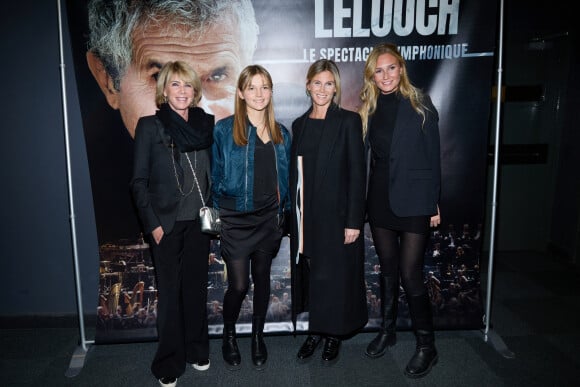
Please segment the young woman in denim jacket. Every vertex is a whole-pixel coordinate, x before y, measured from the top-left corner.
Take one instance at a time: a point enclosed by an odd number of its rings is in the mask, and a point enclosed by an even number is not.
[[[221,229],[221,254],[226,263],[228,278],[228,288],[224,296],[223,315],[224,322],[222,354],[228,369],[237,369],[242,361],[236,339],[236,324],[244,298],[248,291],[250,272],[253,280],[252,360],[256,369],[263,369],[267,359],[267,351],[263,338],[264,325],[270,296],[270,271],[272,260],[277,254],[283,234],[279,221],[285,208],[289,210],[288,189],[288,168],[291,138],[286,128],[275,120],[272,99],[272,79],[267,70],[258,65],[251,65],[242,70],[238,80],[234,115],[218,121],[214,129],[214,142],[212,152],[212,182],[213,206],[220,209]]]

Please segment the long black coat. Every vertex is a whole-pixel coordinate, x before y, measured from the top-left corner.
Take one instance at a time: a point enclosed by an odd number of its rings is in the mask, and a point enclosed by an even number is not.
[[[290,171],[290,187],[292,208],[291,241],[292,306],[294,325],[298,313],[309,311],[309,331],[338,336],[348,335],[365,326],[368,320],[364,279],[364,243],[363,230],[365,206],[365,167],[361,117],[357,114],[332,105],[326,115],[315,168],[315,185],[313,194],[316,213],[309,215],[315,231],[312,235],[304,235],[311,245],[312,256],[310,269],[300,260],[297,264],[299,232],[296,210],[298,173],[297,168],[297,152],[310,110],[294,121]],[[344,228],[360,229],[361,233],[356,243],[344,245]]]

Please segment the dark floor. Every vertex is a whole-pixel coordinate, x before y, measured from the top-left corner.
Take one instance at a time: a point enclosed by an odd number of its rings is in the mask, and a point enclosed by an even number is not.
[[[231,372],[226,370],[221,359],[220,339],[211,339],[211,368],[203,373],[190,368],[179,380],[178,386],[412,386],[579,386],[580,357],[576,355],[580,347],[580,276],[578,270],[544,254],[529,252],[495,254],[490,334],[486,342],[482,331],[436,331],[440,361],[427,377],[417,380],[407,379],[402,372],[414,349],[414,339],[411,332],[400,332],[398,343],[384,357],[373,360],[363,356],[364,349],[375,333],[362,333],[343,343],[339,361],[333,366],[324,366],[318,356],[306,365],[297,364],[293,359],[305,336],[267,336],[266,341],[269,352],[268,368],[257,372],[251,367],[249,338],[239,339],[244,363],[240,371]],[[68,328],[1,329],[0,336],[0,386],[159,386],[148,370],[156,346],[156,342],[106,345],[90,345],[78,376],[66,377],[79,339],[79,329],[69,324]],[[495,334],[513,355],[513,359],[504,357],[491,342]],[[487,264],[482,261],[483,292],[486,292]],[[87,340],[95,330],[87,329]]]

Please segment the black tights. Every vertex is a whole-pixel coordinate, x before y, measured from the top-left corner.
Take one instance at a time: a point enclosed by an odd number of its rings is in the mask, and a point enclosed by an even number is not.
[[[249,260],[244,258],[232,260],[226,259],[226,263],[228,280],[228,287],[224,297],[223,316],[224,322],[236,322],[239,316],[241,305],[249,288],[249,273],[251,265],[252,280],[254,285],[253,300],[253,316],[260,317],[265,317],[267,311],[270,295],[270,270],[273,256],[260,251],[257,251],[251,255]]]
[[[383,275],[395,278],[400,274],[402,285],[408,297],[413,296],[419,296],[425,294],[426,290],[424,283],[423,269],[424,261],[424,254],[428,239],[428,234],[420,234],[407,232],[403,232],[377,227],[371,227],[371,230],[375,248],[378,256],[382,274]]]

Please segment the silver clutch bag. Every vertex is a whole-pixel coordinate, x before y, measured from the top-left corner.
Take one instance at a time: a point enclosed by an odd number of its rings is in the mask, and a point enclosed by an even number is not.
[[[221,230],[221,224],[219,216],[219,210],[211,207],[204,206],[200,208],[199,212],[201,227],[202,232],[215,235],[219,235]]]

